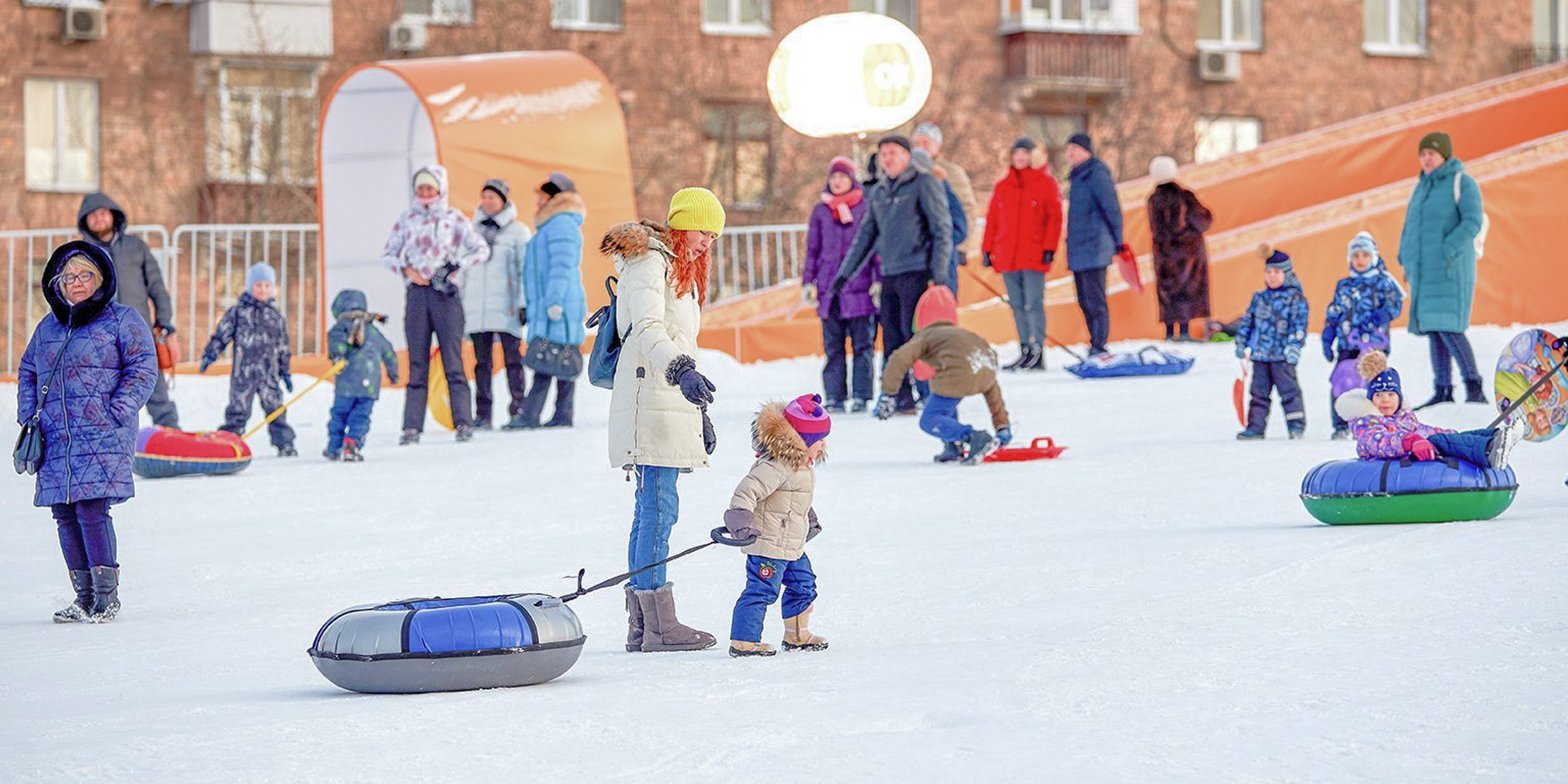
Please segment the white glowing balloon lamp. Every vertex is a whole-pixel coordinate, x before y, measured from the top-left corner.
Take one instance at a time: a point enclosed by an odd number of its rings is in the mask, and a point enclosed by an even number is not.
[[[768,64],[768,93],[775,111],[783,122],[802,135],[820,138],[875,132],[897,127],[911,120],[926,102],[933,82],[930,56],[917,35],[902,23],[884,15],[867,13],[844,13],[817,17],[796,28],[783,38]]]

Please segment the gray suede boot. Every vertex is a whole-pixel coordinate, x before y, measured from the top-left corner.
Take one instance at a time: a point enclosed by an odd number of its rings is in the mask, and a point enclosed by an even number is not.
[[[76,595],[76,600],[70,605],[54,613],[53,617],[54,623],[70,623],[83,622],[87,620],[94,601],[94,596],[91,572],[87,570],[70,570],[69,574],[72,585]]]
[[[94,566],[91,571],[94,599],[87,619],[88,623],[105,623],[113,621],[122,607],[117,594],[119,571],[118,567]]]
[[[628,633],[625,647],[628,652],[641,652],[644,635],[644,616],[641,604],[637,595],[639,593],[626,584],[625,588],[626,600],[626,607],[628,614]]]
[[[672,589],[674,583],[666,583],[659,588],[649,591],[636,591],[641,606],[644,623],[644,632],[641,650],[645,652],[690,651],[706,649],[716,645],[716,638],[712,635],[681,624],[677,618]]]

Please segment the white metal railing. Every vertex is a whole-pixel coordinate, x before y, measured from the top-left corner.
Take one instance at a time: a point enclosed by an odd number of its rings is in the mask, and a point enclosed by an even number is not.
[[[173,273],[165,275],[187,359],[196,359],[224,312],[243,292],[247,268],[258,261],[271,264],[277,272],[276,303],[289,325],[295,354],[320,353],[324,345],[320,315],[323,304],[320,300],[318,227],[314,224],[195,224],[178,226],[172,235]]]
[[[68,241],[82,238],[79,229],[70,227],[41,229],[0,231],[0,250],[5,256],[4,296],[5,308],[0,330],[4,343],[5,363],[0,372],[15,372],[36,323],[47,311],[47,304],[43,297],[40,277],[43,268],[54,249]],[[161,225],[133,225],[128,228],[128,232],[144,240],[158,260],[162,271],[167,275],[169,267],[169,232]]]
[[[715,304],[798,277],[801,273],[805,251],[806,224],[743,226],[728,228],[715,243],[713,264],[710,273],[709,304]]]

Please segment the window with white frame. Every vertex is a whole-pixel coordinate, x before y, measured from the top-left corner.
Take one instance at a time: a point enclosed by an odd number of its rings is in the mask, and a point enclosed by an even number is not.
[[[773,169],[772,142],[773,111],[767,106],[733,105],[709,105],[704,111],[705,158],[708,181],[722,201],[735,207],[756,209],[765,206],[771,190]]]
[[[1532,37],[1535,50],[1533,64],[1540,65],[1568,58],[1568,0],[1533,0],[1533,14]]]
[[[917,21],[917,0],[849,0],[849,11],[875,13],[891,17],[903,23],[912,30],[918,30]]]
[[[1207,50],[1255,50],[1262,47],[1262,0],[1199,0],[1198,15],[1198,46]]]
[[[1134,34],[1138,31],[1138,0],[1001,0],[1001,16],[1002,32],[1033,31]]]
[[[702,0],[702,31],[709,34],[730,35],[770,35],[769,0]]]
[[[553,0],[552,11],[552,26],[557,29],[596,30],[616,31],[622,29],[622,0]]]
[[[314,156],[317,114],[316,76],[313,70],[252,66],[226,65],[217,72],[217,84],[209,98],[207,160],[208,179],[222,182],[311,184],[315,181]]]
[[[28,190],[47,191],[89,192],[99,189],[99,116],[98,85],[95,81],[52,79],[26,79],[24,85],[25,180]]]
[[[1196,143],[1194,161],[1200,163],[1215,160],[1231,154],[1247,151],[1257,147],[1261,142],[1262,128],[1260,119],[1253,117],[1221,116],[1200,118],[1196,124]]]
[[[469,25],[473,23],[473,0],[400,0],[403,17],[416,17],[435,25]]]
[[[1375,54],[1423,54],[1425,50],[1426,0],[1364,0],[1364,51]]]

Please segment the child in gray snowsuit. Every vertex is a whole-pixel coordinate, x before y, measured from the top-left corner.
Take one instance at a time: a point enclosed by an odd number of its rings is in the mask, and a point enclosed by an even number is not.
[[[230,384],[230,400],[225,412],[225,423],[218,429],[238,434],[244,434],[253,398],[259,398],[264,415],[279,408],[283,402],[278,383],[293,392],[286,320],[272,303],[276,274],[270,264],[258,263],[249,268],[246,279],[247,292],[241,294],[239,301],[225,312],[204,351],[198,370],[205,372],[231,342],[234,347]],[[285,413],[269,423],[269,439],[282,457],[298,455],[294,446],[295,432],[287,423]]]
[[[360,462],[374,404],[379,395],[383,363],[391,383],[397,383],[399,363],[395,350],[375,324],[386,319],[386,315],[368,312],[366,295],[358,289],[344,289],[337,294],[332,304],[332,313],[337,322],[328,332],[328,354],[333,361],[344,360],[346,364],[336,377],[335,396],[328,427],[328,444],[323,454],[327,459]]]

